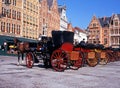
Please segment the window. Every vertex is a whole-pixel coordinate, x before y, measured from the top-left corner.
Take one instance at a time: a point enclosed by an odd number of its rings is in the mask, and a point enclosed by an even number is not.
[[[10,33],[10,23],[7,23],[7,32]]]
[[[14,29],[13,33],[15,34],[16,28],[15,27],[15,23],[14,25]]]
[[[8,18],[11,18],[11,9],[7,10],[7,14],[6,12]]]
[[[5,2],[5,0],[2,0],[2,2]]]
[[[115,22],[115,26],[118,26],[118,22]]]
[[[2,16],[6,16],[6,10],[3,6],[2,9]]]
[[[96,27],[96,23],[95,24],[94,22],[93,27]]]
[[[1,22],[1,32],[5,32],[5,22]]]
[[[118,42],[118,38],[115,38],[115,44],[119,43]]]
[[[21,12],[17,12],[17,20],[21,20]]]
[[[111,34],[114,34],[113,28],[111,31]]]
[[[20,34],[20,25],[17,25],[17,34]]]
[[[104,30],[104,35],[107,35],[107,30]]]
[[[104,39],[104,44],[107,44],[107,38]]]
[[[118,29],[115,29],[115,34],[118,34]]]
[[[13,0],[13,5],[17,6],[16,5],[16,0]]]
[[[12,33],[14,33],[14,24],[12,24]]]
[[[16,11],[14,10],[12,10],[12,18],[15,19],[16,19]]]

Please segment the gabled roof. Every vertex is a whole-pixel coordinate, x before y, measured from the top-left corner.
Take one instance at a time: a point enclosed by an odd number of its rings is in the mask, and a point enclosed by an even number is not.
[[[74,31],[77,30],[80,32],[85,33],[87,33],[85,31],[78,27],[74,27]]]
[[[48,3],[49,8],[53,5],[53,1],[55,0],[47,0],[47,5]]]
[[[98,18],[99,21],[101,26],[104,27],[109,26],[109,25],[111,18],[112,17],[101,17],[103,18]]]
[[[120,21],[120,14],[117,14],[119,18]]]
[[[62,13],[62,9],[65,9],[66,11],[66,6],[63,6],[59,5],[58,8],[59,13]]]

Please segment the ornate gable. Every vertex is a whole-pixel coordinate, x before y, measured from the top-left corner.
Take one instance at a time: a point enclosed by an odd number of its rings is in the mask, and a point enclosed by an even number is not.
[[[95,28],[98,27],[96,28],[101,27],[99,20],[95,17],[97,16],[93,16],[93,17],[88,27],[91,28]]]

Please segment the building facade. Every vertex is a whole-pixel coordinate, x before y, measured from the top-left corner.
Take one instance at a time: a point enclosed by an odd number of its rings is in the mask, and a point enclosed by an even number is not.
[[[76,43],[80,43],[80,41],[82,41],[84,39],[86,43],[87,39],[87,32],[86,34],[85,30],[83,30],[78,27],[74,27],[73,30],[74,28],[74,40]]]
[[[63,31],[67,31],[68,30],[67,27],[68,23],[66,13],[66,6],[61,6],[61,4],[58,8],[58,9],[60,16],[60,30]]]
[[[51,31],[54,30],[59,30],[60,28],[60,16],[58,11],[58,7],[57,0],[0,0],[0,33],[2,35],[6,35],[14,37],[23,37],[25,38],[37,40],[38,39],[40,35],[51,36]]]
[[[0,35],[3,35],[15,37],[21,37],[22,31],[22,7],[21,9],[22,3],[19,1],[21,0],[0,0]]]
[[[111,17],[109,28],[110,32],[110,36],[109,41],[112,41],[108,44],[114,48],[120,48],[120,14],[113,14]]]
[[[93,16],[92,21],[90,23],[88,27],[88,32],[89,30],[88,35],[88,42],[91,43],[97,43],[101,42],[99,43],[104,44],[104,46],[108,47],[109,45],[109,41],[110,43],[109,38],[109,27],[110,17],[108,17],[96,18],[96,16]]]
[[[110,17],[106,17],[98,18],[95,16],[94,15],[88,27],[88,42],[91,43],[99,43],[100,40],[100,43],[104,45],[105,47],[109,47],[110,46],[114,48],[119,48],[120,46],[120,14],[115,14]]]
[[[58,7],[57,0],[47,0],[48,8],[48,28],[47,32],[48,36],[51,36],[51,31],[54,30],[59,30],[60,28],[60,16],[58,11]]]
[[[23,1],[22,4],[21,8],[22,7],[23,8],[22,19],[23,17],[22,22],[22,26],[23,24],[22,29],[22,34],[21,35],[26,38],[37,39],[38,39],[39,35],[39,1],[37,0],[20,0]]]

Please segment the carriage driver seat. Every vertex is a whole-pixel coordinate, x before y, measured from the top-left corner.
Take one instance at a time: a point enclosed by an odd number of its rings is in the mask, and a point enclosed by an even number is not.
[[[64,43],[63,43],[61,47],[61,49],[68,52],[72,52],[73,48],[73,44],[72,44],[68,42]]]

